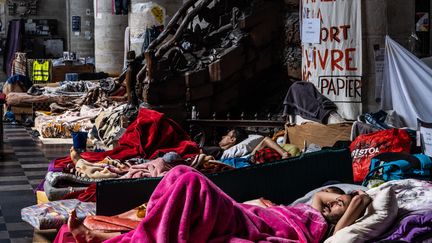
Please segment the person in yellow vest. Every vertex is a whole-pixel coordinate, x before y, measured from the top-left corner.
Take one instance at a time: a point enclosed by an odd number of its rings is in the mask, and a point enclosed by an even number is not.
[[[50,68],[50,62],[48,61],[47,60],[41,63],[37,60],[36,59],[33,63],[32,80],[34,82],[48,82],[50,77],[49,78]]]

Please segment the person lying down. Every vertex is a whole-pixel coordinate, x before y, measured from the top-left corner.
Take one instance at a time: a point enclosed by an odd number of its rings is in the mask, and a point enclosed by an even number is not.
[[[257,137],[257,142],[252,142],[248,143],[246,147],[249,151],[244,151],[245,154],[250,153],[250,159],[252,163],[256,163],[254,155],[259,151],[266,148],[270,149],[274,151],[279,155],[281,159],[285,159],[293,156],[297,156],[300,154],[300,150],[296,147],[294,145],[286,144],[287,139],[285,135],[284,139],[284,143],[280,145],[274,141],[269,137],[264,137],[256,135],[252,135]],[[221,140],[219,141],[218,146],[205,146],[201,148],[201,153],[203,153],[212,156],[217,160],[222,159],[228,157],[225,153],[230,149],[244,141],[248,139],[248,135],[244,129],[240,128],[233,128],[228,131],[226,135],[222,136]]]
[[[351,224],[364,212],[371,199],[366,193],[359,191],[349,194],[331,191],[318,191],[314,196],[312,205],[298,204],[293,206],[275,205],[270,202],[258,206],[236,202],[202,174],[190,167],[181,165],[169,171],[156,188],[149,200],[144,218],[137,217],[138,213],[134,215],[134,219],[128,219],[137,223],[133,230],[103,231],[90,231],[86,224],[77,221],[76,215],[72,214],[68,222],[69,228],[77,242],[155,242],[159,243],[168,242],[258,242],[262,241],[271,242],[321,242],[325,237],[330,226],[334,224],[334,233]],[[125,221],[123,225],[131,225]]]

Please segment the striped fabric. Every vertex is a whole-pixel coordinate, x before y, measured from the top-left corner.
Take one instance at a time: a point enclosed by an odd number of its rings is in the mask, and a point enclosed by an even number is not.
[[[15,75],[19,74],[20,75],[27,76],[27,60],[26,53],[18,52],[16,52],[15,55],[14,59],[12,63],[12,76]]]

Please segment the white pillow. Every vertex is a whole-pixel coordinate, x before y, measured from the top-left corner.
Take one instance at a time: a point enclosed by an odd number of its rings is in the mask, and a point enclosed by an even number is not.
[[[252,152],[255,147],[262,141],[264,137],[260,135],[253,134],[248,136],[248,138],[230,148],[226,150],[225,150],[221,157],[221,159],[223,159],[241,157],[248,154]]]
[[[354,184],[339,183],[337,184],[332,184],[320,187],[311,191],[310,191],[302,197],[296,200],[289,205],[294,205],[299,203],[303,203],[311,205],[313,197],[316,192],[321,191],[324,189],[332,186],[337,187],[341,189],[346,193],[350,193],[351,191],[358,190],[364,190],[364,191],[368,190],[368,188],[363,186]]]
[[[373,191],[373,194],[369,194],[373,199],[372,203],[368,207],[364,216],[359,219],[353,224],[340,230],[334,235],[327,239],[324,243],[337,243],[341,242],[348,243],[364,242],[376,238],[384,233],[393,223],[396,218],[398,210],[398,207],[394,190],[391,187]]]

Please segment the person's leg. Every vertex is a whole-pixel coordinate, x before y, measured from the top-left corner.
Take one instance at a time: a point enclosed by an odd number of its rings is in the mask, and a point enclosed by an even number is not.
[[[130,1],[126,0],[122,0],[122,13],[125,15],[129,14],[128,13],[128,2]]]
[[[122,1],[124,0],[115,0],[115,13],[116,15],[120,15],[122,12]]]
[[[109,232],[111,233],[101,231],[93,230],[91,230],[84,226],[84,225],[77,217],[76,212],[74,209],[69,216],[68,223],[68,227],[74,238],[78,243],[86,243],[101,242],[112,238],[117,236],[121,234],[121,232]]]
[[[78,150],[77,152],[73,146],[70,149],[70,155],[71,159],[75,165],[81,158],[82,158],[78,152]]]
[[[266,148],[270,148],[274,150],[280,154],[282,158],[283,159],[287,158],[291,155],[287,152],[281,147],[271,139],[269,137],[265,137],[252,152],[252,156],[253,155],[259,150]]]

